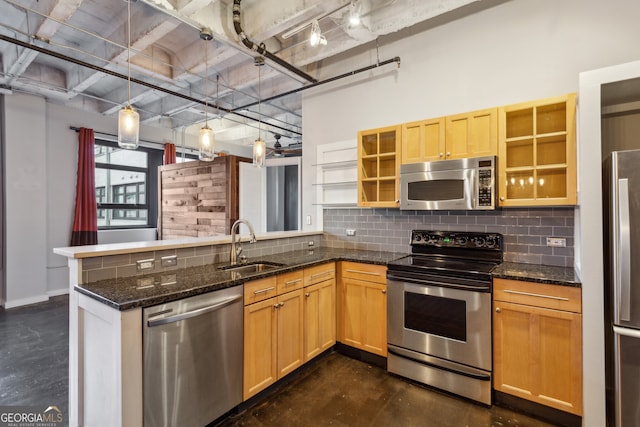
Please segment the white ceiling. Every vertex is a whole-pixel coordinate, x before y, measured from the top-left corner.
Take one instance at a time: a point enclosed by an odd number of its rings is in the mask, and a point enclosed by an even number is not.
[[[118,110],[128,101],[127,79],[129,54],[131,78],[131,104],[140,114],[143,125],[171,128],[188,127],[188,131],[195,131],[204,125],[206,99],[209,124],[215,131],[217,140],[237,144],[250,144],[257,138],[258,118],[262,117],[262,128],[284,136],[282,146],[301,141],[302,130],[301,91],[284,96],[279,95],[313,85],[305,76],[316,79],[321,75],[322,61],[392,33],[423,23],[436,22],[468,7],[475,12],[494,5],[496,0],[360,0],[362,20],[360,25],[352,27],[348,22],[350,0],[239,0],[240,26],[247,39],[267,50],[265,66],[256,68],[253,60],[261,54],[246,47],[234,29],[233,0],[131,0],[131,51],[127,49],[127,11],[129,3],[125,0],[0,0],[0,53],[2,57],[1,92],[17,91],[40,94],[56,102],[93,110],[116,119]],[[311,47],[309,41],[311,19],[317,19],[328,42],[325,46]],[[211,31],[213,39],[207,42],[200,38],[202,28]],[[220,105],[220,118],[211,119],[218,113],[215,105]],[[267,141],[271,146],[275,139],[268,133]],[[288,68],[276,62],[285,62]],[[148,85],[137,84],[136,79]]]

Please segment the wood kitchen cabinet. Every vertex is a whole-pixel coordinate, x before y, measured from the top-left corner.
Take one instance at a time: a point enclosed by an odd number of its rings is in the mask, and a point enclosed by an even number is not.
[[[320,354],[334,345],[336,341],[336,295],[335,262],[324,264],[304,269],[304,362],[308,361]]]
[[[244,283],[244,327],[243,400],[249,398],[302,365],[304,359],[303,346],[303,272],[301,270]]]
[[[568,95],[502,107],[499,110],[499,206],[531,206],[576,205],[576,150],[575,121],[576,99],[575,93]]]
[[[399,174],[401,137],[402,125],[388,127],[358,132],[358,206],[369,207],[399,207]]]
[[[582,339],[581,292],[579,288],[500,279],[494,279],[494,388],[499,391],[577,415],[582,415]]]
[[[349,262],[340,262],[339,291],[339,312],[338,316],[339,332],[338,340],[344,344],[382,356],[387,357],[387,306],[386,283],[386,266]]]
[[[438,118],[406,123],[402,126],[402,164],[483,156],[495,156],[498,151],[498,108],[492,108]]]

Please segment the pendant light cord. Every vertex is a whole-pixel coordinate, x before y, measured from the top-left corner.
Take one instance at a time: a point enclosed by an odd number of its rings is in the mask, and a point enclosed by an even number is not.
[[[208,60],[207,51],[208,53],[207,44],[207,40],[203,39],[205,43],[205,97],[205,127],[208,127]]]
[[[127,0],[128,10],[128,20],[127,31],[128,35],[127,50],[128,55],[127,59],[128,65],[128,105],[130,108],[131,102],[131,72],[130,52],[131,48],[131,21],[130,6],[132,0]]]
[[[259,100],[258,104],[259,116],[259,132],[258,139],[261,139],[261,88],[261,72],[262,64],[258,64],[259,82],[259,89],[258,94]]]

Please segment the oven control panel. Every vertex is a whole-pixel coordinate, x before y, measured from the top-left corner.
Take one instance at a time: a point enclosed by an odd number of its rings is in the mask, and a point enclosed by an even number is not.
[[[439,231],[417,230],[411,231],[411,245],[414,247],[439,247],[485,249],[491,249],[502,250],[502,235],[498,233],[460,232]]]

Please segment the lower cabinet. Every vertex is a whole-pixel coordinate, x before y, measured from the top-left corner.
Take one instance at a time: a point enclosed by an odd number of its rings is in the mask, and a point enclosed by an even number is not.
[[[582,339],[581,292],[579,288],[500,279],[494,279],[494,388],[499,391],[577,415],[582,415]]]
[[[305,281],[304,296],[304,362],[308,361],[334,345],[336,341],[336,295],[335,264],[334,262],[304,270]]]
[[[352,262],[340,262],[339,297],[339,333],[338,339],[341,343],[382,356],[387,357],[387,306],[386,283],[386,266],[356,263]]]
[[[293,287],[297,289],[277,295],[276,288],[278,280],[287,275],[286,281],[295,280],[289,274],[245,283],[244,331],[243,394],[244,401],[302,365],[304,359],[303,348],[303,302],[302,279]],[[260,301],[247,303],[256,299]],[[300,279],[303,271],[299,271]]]
[[[244,324],[243,399],[246,400],[290,373],[312,358],[334,345],[336,340],[335,277],[335,262],[325,264],[248,282],[244,284]]]

